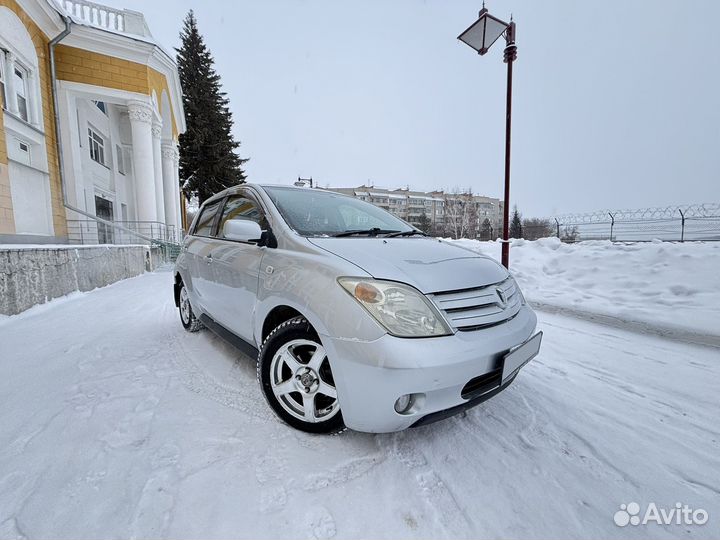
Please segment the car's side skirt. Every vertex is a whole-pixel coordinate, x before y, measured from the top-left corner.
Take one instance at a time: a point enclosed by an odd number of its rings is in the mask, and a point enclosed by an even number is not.
[[[223,326],[207,315],[202,313],[198,319],[209,329],[229,343],[237,348],[252,358],[257,358],[259,351],[254,345],[248,342]]]

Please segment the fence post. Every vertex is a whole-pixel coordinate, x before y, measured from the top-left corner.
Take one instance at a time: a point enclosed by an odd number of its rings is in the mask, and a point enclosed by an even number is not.
[[[614,216],[612,213],[608,212],[608,214],[611,218],[610,240],[612,243],[613,241],[613,237],[614,221]]]
[[[557,218],[554,218],[554,219],[556,223],[557,237],[560,238],[560,224]]]
[[[685,220],[685,213],[681,210],[683,209],[678,209],[681,215],[681,243],[684,242],[684,238]]]

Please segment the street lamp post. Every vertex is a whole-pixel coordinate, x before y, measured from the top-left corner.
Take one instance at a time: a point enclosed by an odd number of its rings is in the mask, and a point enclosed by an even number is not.
[[[515,44],[516,26],[514,22],[507,23],[491,15],[483,5],[477,20],[461,34],[458,38],[482,55],[486,54],[492,45],[501,36],[505,36],[506,46],[504,50],[504,61],[507,65],[506,116],[505,159],[504,196],[504,213],[502,252],[502,264],[509,269],[509,217],[510,175],[511,135],[512,87],[512,71],[513,63],[517,56],[517,48]]]
[[[309,184],[309,187],[312,188],[313,186],[313,181],[312,177],[308,178],[304,178],[298,177],[298,179],[294,184],[294,185],[299,187],[303,187]]]

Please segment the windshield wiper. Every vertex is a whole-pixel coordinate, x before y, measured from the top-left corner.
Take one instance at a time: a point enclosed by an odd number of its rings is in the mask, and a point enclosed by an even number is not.
[[[387,237],[393,237],[410,236],[415,235],[428,236],[427,234],[419,230],[409,230],[411,231],[406,231],[391,233],[393,234],[388,234]]]
[[[357,235],[361,235],[376,236],[379,234],[389,234],[400,232],[396,230],[386,230],[375,227],[370,229],[360,230],[349,230],[331,235],[334,237],[345,237]]]

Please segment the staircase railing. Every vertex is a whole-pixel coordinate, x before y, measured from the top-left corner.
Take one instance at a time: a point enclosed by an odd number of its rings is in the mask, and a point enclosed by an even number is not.
[[[70,244],[90,245],[107,244],[118,245],[149,244],[160,247],[163,251],[166,260],[175,260],[180,250],[182,231],[177,231],[175,226],[153,221],[98,221],[90,219],[71,219],[67,221],[68,231],[68,240]]]

